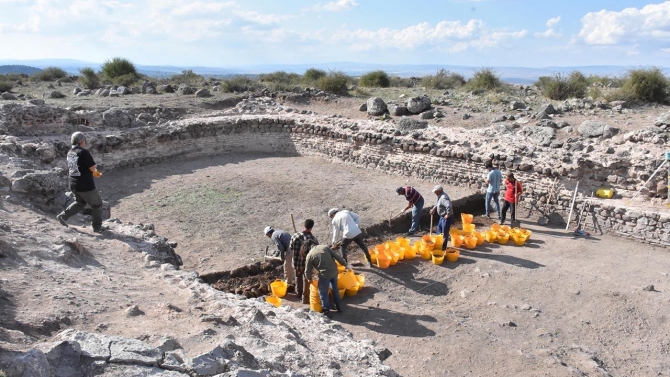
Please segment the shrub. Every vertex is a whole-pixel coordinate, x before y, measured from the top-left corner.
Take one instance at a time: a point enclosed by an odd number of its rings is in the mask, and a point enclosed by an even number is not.
[[[238,75],[222,81],[220,87],[221,91],[226,92],[238,92],[253,91],[260,88],[261,86],[259,82],[247,76]]]
[[[33,77],[38,80],[45,81],[52,81],[63,78],[67,77],[67,72],[59,67],[48,67],[40,72],[34,74]]]
[[[320,78],[317,82],[317,87],[321,90],[330,92],[338,94],[347,94],[347,85],[350,78],[349,76],[342,72],[337,71],[335,72],[330,72],[327,76]]]
[[[582,73],[574,70],[568,77],[558,74],[554,75],[553,77],[545,76],[539,78],[536,84],[541,90],[545,97],[555,100],[564,100],[568,98],[582,98],[585,96],[588,85],[588,81]]]
[[[363,75],[359,80],[359,85],[366,87],[380,87],[384,88],[390,86],[390,79],[388,75],[385,71],[381,70],[377,70],[375,71],[369,72]]]
[[[603,93],[601,89],[598,87],[590,87],[587,92],[588,96],[594,99],[602,98],[603,97]]]
[[[85,67],[80,70],[81,77],[79,79],[84,87],[88,89],[95,89],[100,87],[100,81],[99,77],[93,69],[89,67]]]
[[[6,92],[10,92],[12,90],[13,86],[13,84],[9,82],[1,81],[0,82],[0,93]]]
[[[461,75],[456,73],[452,73],[444,69],[440,69],[434,76],[432,75],[424,77],[421,82],[421,86],[431,89],[448,89],[455,88],[463,86],[466,82],[465,78]]]
[[[183,83],[192,84],[198,83],[204,80],[203,76],[199,75],[195,73],[191,70],[182,70],[181,74],[177,74],[170,77],[168,81],[179,84]]]
[[[622,86],[624,82],[624,79],[620,77],[615,77],[596,75],[589,75],[587,79],[589,85],[594,86],[611,87],[618,88]]]
[[[314,68],[307,69],[303,76],[303,81],[309,83],[313,83],[324,77],[328,76],[327,75],[326,71]]]
[[[413,78],[403,78],[394,75],[390,77],[390,86],[393,87],[402,87],[409,88],[414,87],[415,84],[417,79],[412,77]]]
[[[272,83],[276,84],[280,83],[285,84],[291,84],[296,85],[300,82],[301,76],[295,73],[288,73],[284,71],[278,71],[267,74],[263,74],[259,75],[259,81],[267,83]]]
[[[636,100],[635,93],[631,87],[623,86],[622,87],[604,94],[603,97],[608,102],[619,100],[624,101],[632,101]]]
[[[482,91],[491,90],[498,88],[502,85],[499,76],[493,69],[487,67],[476,70],[473,76],[466,84],[467,89],[475,91],[484,90]]]
[[[655,67],[647,69],[636,69],[629,71],[628,75],[621,89],[624,93],[631,94],[635,100],[646,102],[652,102],[663,103],[666,101],[670,84],[659,68]]]
[[[371,95],[371,93],[365,90],[360,88],[361,87],[356,87],[353,92],[353,96],[356,97],[370,97]]]
[[[138,80],[139,76],[133,63],[126,59],[120,57],[116,57],[104,62],[101,68],[101,75],[104,80],[120,85],[125,85],[121,82],[129,83],[127,82],[134,82]]]

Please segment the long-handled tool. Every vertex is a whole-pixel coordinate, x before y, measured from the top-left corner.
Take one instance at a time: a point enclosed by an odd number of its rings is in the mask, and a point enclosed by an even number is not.
[[[389,227],[392,227],[392,220],[393,220],[398,217],[405,213],[405,210],[402,211],[395,215],[394,216],[392,211],[390,212],[389,223],[388,221]]]
[[[430,224],[429,235],[432,236],[433,219],[433,215],[431,212],[430,217]]]
[[[268,254],[269,246],[266,246],[264,257],[264,261],[268,261],[270,260],[277,261],[281,261],[281,258],[273,255],[270,255]]]
[[[292,223],[294,230],[295,233],[297,233],[297,229],[295,223],[293,214],[292,213],[290,214]]]
[[[548,209],[551,198],[553,195],[556,185],[557,187],[558,178],[557,176],[552,184],[552,185],[546,201],[544,209],[542,211],[542,215],[538,220],[538,224],[542,225],[546,225],[549,221],[547,215],[546,217],[546,213]]]
[[[568,230],[569,228],[573,210],[574,205],[578,190],[579,182],[577,182],[576,185],[572,199],[570,206],[569,216],[567,221],[566,228],[564,229]]]

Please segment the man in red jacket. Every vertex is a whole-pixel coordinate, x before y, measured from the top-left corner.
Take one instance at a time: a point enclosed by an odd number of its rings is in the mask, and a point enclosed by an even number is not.
[[[500,221],[501,225],[505,223],[506,214],[508,209],[511,209],[511,220],[512,222],[516,221],[516,205],[519,201],[521,195],[523,191],[522,187],[521,182],[514,177],[513,173],[509,172],[504,182],[506,189],[502,210],[502,215]]]

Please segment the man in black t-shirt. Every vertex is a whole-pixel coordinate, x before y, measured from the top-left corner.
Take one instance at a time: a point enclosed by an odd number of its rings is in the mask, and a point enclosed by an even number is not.
[[[99,233],[103,231],[102,224],[101,208],[103,203],[99,193],[95,186],[94,179],[103,175],[97,171],[95,162],[88,150],[84,148],[86,141],[84,134],[80,132],[74,132],[71,137],[71,148],[67,155],[67,161],[69,173],[69,183],[70,191],[75,195],[75,201],[56,217],[62,225],[68,227],[67,219],[83,210],[87,204],[91,207],[92,213],[92,225],[94,232]]]

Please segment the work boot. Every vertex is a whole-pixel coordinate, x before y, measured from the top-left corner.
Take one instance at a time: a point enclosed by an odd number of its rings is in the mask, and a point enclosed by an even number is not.
[[[56,216],[56,217],[60,224],[66,227],[70,227],[69,226],[67,223],[67,222],[62,213]]]
[[[287,293],[296,294],[296,292],[295,285],[289,284],[287,287]]]
[[[338,313],[342,313],[343,311],[341,305],[342,304],[336,304],[335,307],[336,305],[336,309]]]

